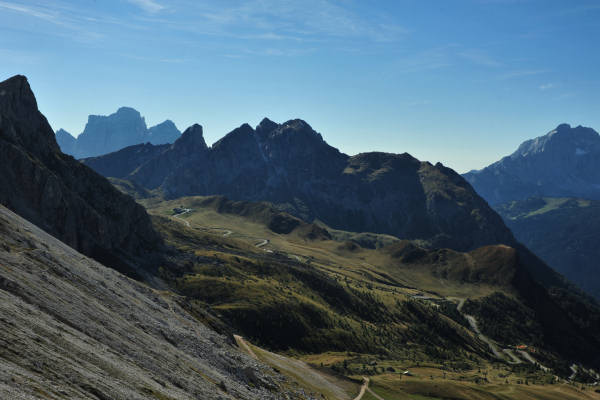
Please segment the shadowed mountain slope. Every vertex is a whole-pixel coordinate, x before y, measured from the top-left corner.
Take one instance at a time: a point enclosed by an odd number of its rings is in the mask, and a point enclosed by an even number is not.
[[[144,268],[154,265],[152,254],[162,246],[162,241],[154,229],[144,209],[128,196],[119,192],[103,177],[60,151],[53,132],[45,117],[38,110],[36,100],[25,77],[17,76],[0,83],[0,180],[0,203],[37,225],[79,251],[109,266],[133,274],[137,266]]]
[[[530,198],[526,200],[510,202],[497,206],[498,211],[517,238],[520,241],[550,265],[595,298],[600,300],[600,201],[570,198]]]
[[[485,244],[513,243],[514,239],[499,217],[460,175],[440,164],[433,165],[418,160],[407,154],[365,153],[350,157],[329,145],[305,121],[293,120],[280,125],[266,119],[254,130],[245,123],[208,148],[203,138],[201,126],[190,127],[170,148],[134,146],[109,155],[82,161],[104,175],[130,180],[148,189],[159,189],[168,199],[191,195],[223,195],[235,200],[270,201],[279,208],[307,221],[319,220],[334,228],[351,231],[384,233],[407,239],[422,239],[437,247],[449,247],[461,250],[472,249]]]

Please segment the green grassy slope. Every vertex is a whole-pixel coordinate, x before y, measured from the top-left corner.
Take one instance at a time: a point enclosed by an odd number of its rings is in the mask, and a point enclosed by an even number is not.
[[[186,260],[176,259],[177,268],[164,268],[161,276],[179,292],[193,299],[199,309],[206,307],[255,343],[277,351],[312,353],[331,351],[350,351],[392,358],[412,356],[428,361],[487,359],[489,354],[486,344],[479,340],[456,308],[457,298],[469,299],[470,313],[485,322],[483,331],[506,347],[520,343],[552,350],[540,353],[547,365],[559,365],[568,374],[568,366],[559,353],[572,346],[563,337],[568,334],[584,347],[587,343],[568,319],[554,335],[549,329],[548,318],[564,318],[564,312],[556,307],[541,288],[532,291],[523,275],[518,252],[508,246],[489,246],[465,253],[445,249],[427,250],[416,243],[378,235],[363,248],[354,233],[331,231],[325,226],[305,223],[275,209],[267,203],[232,202],[220,197],[190,197],[169,201],[143,200],[154,217],[154,224],[169,244],[185,253]],[[498,322],[485,317],[490,313],[489,303],[495,312],[508,312],[509,317]],[[174,208],[191,210],[175,217]],[[526,288],[515,286],[519,279]],[[511,334],[498,334],[503,328]]]

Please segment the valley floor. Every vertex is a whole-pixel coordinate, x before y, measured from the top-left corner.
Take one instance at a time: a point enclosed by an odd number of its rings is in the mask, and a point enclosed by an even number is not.
[[[425,305],[433,310],[448,307],[456,310],[456,314],[464,318],[463,332],[474,345],[475,356],[461,353],[454,359],[438,360],[423,353],[416,343],[390,358],[379,354],[350,351],[307,354],[291,350],[275,352],[251,344],[251,340],[236,337],[239,346],[250,354],[300,383],[304,387],[329,399],[352,400],[361,395],[361,400],[434,399],[568,399],[600,399],[600,391],[596,392],[596,386],[572,382],[559,378],[526,350],[517,348],[518,341],[507,346],[493,341],[483,334],[475,317],[464,313],[462,309],[467,299],[475,299],[489,295],[497,288],[484,284],[464,284],[432,275],[430,271],[418,271],[389,267],[389,257],[377,249],[353,247],[346,242],[329,238],[314,239],[310,236],[315,229],[307,234],[298,230],[287,234],[278,234],[269,229],[261,218],[224,213],[204,204],[200,207],[198,198],[184,198],[173,201],[147,204],[148,211],[162,218],[170,216],[180,227],[169,227],[170,235],[179,230],[184,235],[195,235],[212,244],[214,248],[192,249],[199,257],[217,257],[224,268],[237,257],[240,267],[256,258],[270,257],[275,260],[286,259],[288,263],[311,266],[349,287],[374,293],[383,304],[392,305],[400,299]],[[226,300],[212,304],[214,311],[225,313],[248,300],[232,299],[229,305]],[[292,294],[294,289],[290,284],[281,286],[267,279],[260,285],[274,285],[270,290]],[[262,292],[247,292],[244,296],[264,297]],[[368,378],[368,385],[361,391],[363,378]],[[256,280],[256,276],[248,276],[246,283]],[[209,276],[222,274],[212,269]],[[386,241],[390,238],[375,238]]]

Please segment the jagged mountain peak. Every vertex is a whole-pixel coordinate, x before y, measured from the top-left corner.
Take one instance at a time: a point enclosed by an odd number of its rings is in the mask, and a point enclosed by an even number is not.
[[[555,130],[556,131],[567,130],[571,129],[571,125],[567,123],[561,123],[563,124],[559,124]]]
[[[289,120],[282,124],[282,128],[287,128],[295,130],[313,130],[311,126],[305,121],[301,119],[291,119],[293,120]]]
[[[358,162],[367,164],[373,167],[379,168],[382,164],[388,161],[393,160],[398,160],[411,163],[420,164],[420,161],[408,153],[402,153],[400,154],[384,152],[372,151],[374,152],[366,152],[360,153],[355,155],[350,158],[353,162]]]
[[[138,124],[144,123],[143,124],[146,128],[145,119],[141,115],[139,111],[131,107],[124,106],[117,109],[117,111],[111,114],[107,115],[88,115],[88,124],[93,123],[101,122],[105,123],[107,121],[111,120],[128,121],[132,121]],[[86,130],[88,127],[86,124]]]
[[[315,136],[322,139],[321,135],[314,130],[307,122],[301,119],[294,119],[285,122],[279,126],[278,131],[282,133],[288,133],[286,132],[297,133],[307,133]]]
[[[141,117],[141,115],[139,111],[132,107],[126,106],[122,106],[117,109],[117,110],[113,115],[115,114],[120,115],[126,115],[137,116]]]
[[[269,132],[275,129],[280,125],[266,117],[265,118],[264,117],[256,128],[257,132],[258,131],[260,130],[265,132]]]
[[[590,150],[590,147],[600,146],[600,136],[594,129],[581,126],[572,127],[568,124],[564,123],[559,125],[553,130],[542,136],[523,142],[515,152],[511,156],[512,158],[519,157],[525,157],[545,152],[551,151],[564,154],[577,153],[576,155],[581,155]]]
[[[203,137],[203,127],[199,124],[195,123],[186,129],[182,134],[180,139],[178,140],[187,140],[192,137]]]
[[[57,130],[55,134],[58,136],[59,135],[67,135],[73,138],[75,137],[63,128],[59,128],[61,129]]]
[[[600,135],[592,128],[580,126],[573,127],[568,124],[561,124],[544,135],[523,142],[515,152],[479,171],[471,171],[464,176],[480,195],[493,205],[515,200],[522,200],[532,196],[567,197],[580,197],[600,200]]]
[[[186,129],[177,140],[173,144],[173,149],[190,150],[194,151],[207,149],[207,146],[203,136],[203,130],[202,126],[196,123]]]
[[[317,132],[306,122],[300,119],[293,119],[278,125],[262,138],[267,148],[272,149],[278,147],[283,151],[290,152],[294,149],[300,154],[304,154],[310,152],[336,150],[325,142],[321,135]]]
[[[77,140],[75,137],[65,130],[61,128],[55,133],[55,137],[57,142],[60,147],[61,151],[66,154],[73,154],[75,151]]]
[[[25,102],[29,107],[33,107],[37,108],[37,103],[26,77],[22,75],[16,75],[0,83],[0,102],[4,104],[13,104],[17,107],[22,106]]]
[[[31,152],[37,154],[47,154],[59,150],[54,134],[45,117],[38,112],[37,102],[26,77],[22,75],[16,75],[0,83],[0,116],[0,138],[7,140],[12,143],[22,145]]]
[[[84,131],[76,138],[70,139],[70,135],[57,132],[56,137],[62,151],[79,159],[98,156],[121,150],[126,147],[147,142],[157,145],[174,143],[181,135],[174,122],[168,119],[154,126],[148,128],[144,117],[135,108],[124,106],[117,109],[117,111],[109,115],[89,115]]]
[[[176,126],[174,122],[172,120],[168,119],[164,121],[150,128],[150,129],[160,127],[171,127],[176,128]]]
[[[154,126],[148,128],[146,136],[148,137],[148,141],[153,144],[156,145],[171,143],[173,143],[180,137],[181,133],[177,128],[174,122],[168,119],[161,123]]]
[[[240,151],[245,150],[244,146],[245,146],[251,143],[255,143],[254,135],[255,133],[254,129],[247,123],[245,123],[230,132],[222,138],[213,144],[213,149],[234,149],[238,150],[238,146]]]

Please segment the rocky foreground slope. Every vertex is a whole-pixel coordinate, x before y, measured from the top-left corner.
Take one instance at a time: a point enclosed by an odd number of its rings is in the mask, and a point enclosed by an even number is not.
[[[257,399],[309,398],[299,390],[283,389],[291,385],[272,370],[260,364],[232,346],[231,338],[216,333],[193,318],[181,306],[182,299],[169,293],[154,290],[84,256],[0,205],[0,333],[0,399],[88,399],[92,400],[175,399]]]

